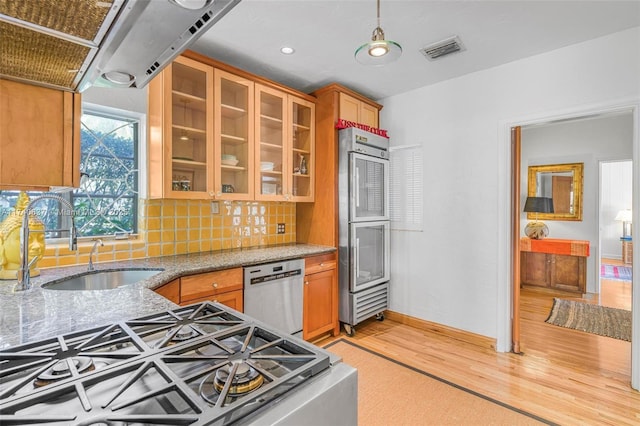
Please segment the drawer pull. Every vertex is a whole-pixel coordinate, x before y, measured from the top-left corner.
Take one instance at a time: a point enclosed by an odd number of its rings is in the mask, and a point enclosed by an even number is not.
[[[304,284],[307,285],[309,284],[309,281],[305,281]]]
[[[216,303],[219,301],[216,299],[214,299],[213,302]]]
[[[324,267],[324,263],[320,263],[319,265],[320,267]]]
[[[212,286],[214,288],[218,288],[218,283],[213,283]]]

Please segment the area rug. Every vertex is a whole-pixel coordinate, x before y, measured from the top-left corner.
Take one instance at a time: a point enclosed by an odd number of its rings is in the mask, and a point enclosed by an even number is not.
[[[632,269],[631,267],[611,265],[605,264],[601,264],[601,278],[616,280],[628,281],[632,281]]]
[[[434,375],[394,360],[344,339],[340,339],[325,346],[326,349],[342,357],[344,362],[358,369],[358,426],[421,425],[535,425],[552,423],[536,416],[445,380]]]
[[[587,303],[554,298],[553,306],[546,322],[550,324],[627,341],[631,341],[631,311],[620,309],[600,306]]]

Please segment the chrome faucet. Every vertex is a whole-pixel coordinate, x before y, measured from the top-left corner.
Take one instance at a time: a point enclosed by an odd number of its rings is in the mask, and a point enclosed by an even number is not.
[[[88,267],[88,271],[92,271],[94,270],[93,259],[94,252],[95,252],[99,243],[100,247],[104,246],[102,239],[96,239],[90,252],[89,256]]]
[[[69,230],[69,250],[77,250],[77,233],[73,213],[73,208],[67,200],[56,194],[46,193],[30,201],[24,210],[23,215],[20,237],[20,266],[17,272],[17,279],[18,283],[14,290],[19,291],[23,291],[31,288],[30,277],[30,268],[38,258],[37,256],[29,262],[28,258],[29,250],[29,216],[35,204],[44,199],[51,199],[57,201],[66,208],[68,209],[72,224]]]

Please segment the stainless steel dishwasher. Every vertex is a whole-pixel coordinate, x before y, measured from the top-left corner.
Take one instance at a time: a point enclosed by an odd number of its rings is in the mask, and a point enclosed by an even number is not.
[[[244,313],[288,334],[301,335],[303,320],[303,295],[304,259],[293,260],[266,264],[244,268]]]

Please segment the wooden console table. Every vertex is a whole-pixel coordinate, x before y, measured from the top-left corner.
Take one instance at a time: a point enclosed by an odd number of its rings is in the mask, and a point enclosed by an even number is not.
[[[632,264],[633,262],[633,244],[631,239],[629,238],[621,238],[622,246],[622,259],[623,263],[628,264]]]
[[[520,240],[521,260],[521,285],[531,285],[575,292],[584,293],[586,285],[586,261],[589,254],[589,241],[579,240],[547,239],[537,240],[524,237]]]

